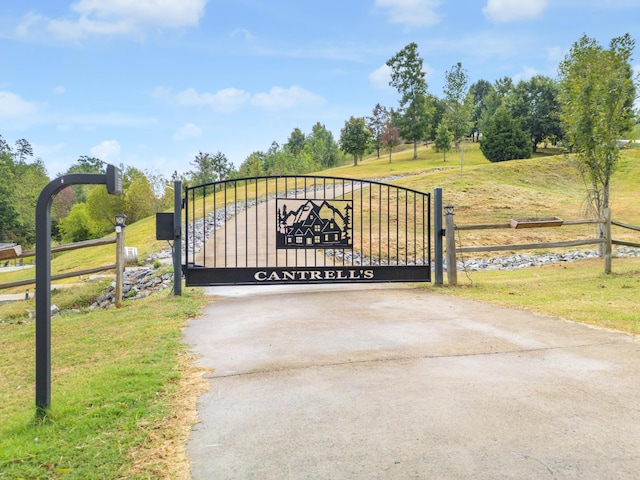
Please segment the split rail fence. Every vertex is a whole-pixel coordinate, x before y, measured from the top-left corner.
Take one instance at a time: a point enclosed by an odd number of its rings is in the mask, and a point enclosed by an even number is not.
[[[74,243],[55,246],[51,247],[51,253],[57,253],[84,248],[99,246],[116,243],[116,237],[105,238],[83,241]],[[52,281],[98,273],[103,271],[116,270],[116,264],[111,264],[88,269],[66,272],[51,276]],[[0,290],[35,284],[37,280],[34,278],[4,283],[0,284]],[[15,259],[35,257],[35,250],[26,250],[21,253],[10,258]]]
[[[567,248],[590,245],[598,245],[601,250],[604,261],[604,273],[611,273],[612,253],[612,245],[640,248],[640,243],[613,239],[611,232],[612,225],[626,229],[640,232],[640,227],[611,219],[611,209],[605,209],[604,217],[595,219],[563,220],[556,217],[551,217],[535,219],[512,220],[508,223],[456,225],[454,221],[454,206],[444,206],[446,226],[445,230],[447,271],[449,285],[457,285],[457,254],[477,252],[489,252],[560,248]],[[597,238],[550,242],[480,246],[456,247],[455,232],[460,231],[531,228],[543,228],[582,225],[587,224],[603,224],[602,237]]]

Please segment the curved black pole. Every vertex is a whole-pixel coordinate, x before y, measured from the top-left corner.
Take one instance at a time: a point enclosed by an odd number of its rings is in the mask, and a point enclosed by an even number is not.
[[[36,312],[36,326],[35,330],[36,342],[36,386],[35,393],[36,409],[40,411],[46,410],[50,407],[51,397],[51,303],[50,298],[51,262],[51,218],[50,211],[53,198],[59,191],[68,186],[82,184],[106,184],[110,193],[121,194],[121,174],[120,170],[108,164],[106,174],[71,174],[60,177],[50,182],[41,192],[36,205],[36,286],[35,294]]]

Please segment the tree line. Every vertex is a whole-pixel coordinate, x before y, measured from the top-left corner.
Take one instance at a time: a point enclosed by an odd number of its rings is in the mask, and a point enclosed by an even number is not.
[[[174,200],[168,189],[170,185],[162,176],[142,171],[134,167],[121,166],[123,170],[123,196],[108,195],[104,187],[93,185],[76,185],[65,188],[56,195],[51,205],[52,237],[55,242],[71,243],[103,236],[114,231],[115,213],[127,214],[127,223],[133,223],[171,205]],[[38,197],[45,186],[51,181],[41,158],[33,158],[33,150],[27,139],[19,139],[12,148],[1,135],[0,138],[0,195],[0,242],[18,243],[26,247],[33,246],[35,242],[35,213]],[[90,173],[105,174],[106,163],[95,157],[81,156],[67,171],[59,173],[56,177],[77,173]]]

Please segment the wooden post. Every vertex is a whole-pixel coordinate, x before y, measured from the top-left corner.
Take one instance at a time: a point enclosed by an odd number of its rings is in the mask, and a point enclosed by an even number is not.
[[[126,215],[122,214],[118,214],[116,217],[116,275],[115,302],[116,308],[120,308],[122,304],[123,291],[124,257],[125,233],[124,235]]]
[[[603,247],[604,259],[604,270],[605,274],[610,274],[612,271],[612,248],[611,225],[611,212],[610,208],[605,208],[603,211],[605,223],[604,226],[604,243]]]
[[[455,248],[455,238],[454,209],[453,205],[447,205],[444,208],[446,227],[445,225],[446,235],[446,251],[448,284],[451,286],[457,286],[457,264]]]

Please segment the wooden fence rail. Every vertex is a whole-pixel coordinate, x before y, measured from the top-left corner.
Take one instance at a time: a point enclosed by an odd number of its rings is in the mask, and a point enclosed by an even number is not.
[[[114,264],[97,267],[89,269],[67,272],[51,276],[52,281],[86,275],[90,275],[104,271],[113,270],[117,267]],[[36,282],[35,278],[22,280],[0,284],[0,290],[10,288],[35,284]]]
[[[604,238],[539,243],[460,247],[455,247],[455,231],[464,231],[514,228],[513,221],[506,223],[457,225],[453,224],[453,207],[449,206],[444,208],[447,221],[447,227],[445,231],[447,250],[447,268],[449,285],[457,285],[457,275],[456,254],[460,253],[483,252],[492,252],[508,250],[529,250],[545,248],[561,248],[591,245],[603,245],[605,265],[605,273],[611,273],[611,245],[617,245],[640,248],[640,243],[618,240],[611,238],[611,226],[614,225],[619,227],[636,231],[640,231],[640,227],[622,222],[611,220],[609,208],[605,212],[605,218],[593,219],[584,219],[560,221],[560,225],[538,225],[534,228],[543,228],[589,224],[604,224]]]
[[[61,245],[51,247],[51,252],[56,253],[90,247],[99,246],[116,243],[116,237],[110,237],[106,238],[96,239]],[[115,269],[117,265],[113,264],[82,270],[66,272],[51,276],[51,280],[57,280],[92,274],[104,271]],[[0,284],[0,290],[33,284],[37,281],[34,278],[4,283]],[[24,250],[20,255],[16,255],[10,258],[23,258],[35,256],[35,250]]]
[[[51,253],[57,253],[95,246],[100,246],[109,244],[116,243],[116,237],[110,237],[106,238],[95,239],[77,242],[70,244],[66,244],[54,246],[51,247]],[[16,258],[23,258],[28,257],[35,256],[35,249],[26,250],[21,253],[22,254],[15,257]]]

